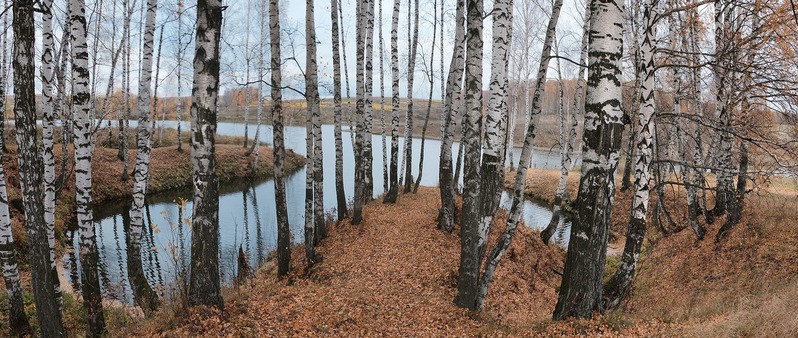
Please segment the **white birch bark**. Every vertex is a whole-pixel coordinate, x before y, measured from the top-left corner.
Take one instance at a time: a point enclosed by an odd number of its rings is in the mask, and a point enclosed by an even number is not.
[[[409,49],[407,79],[407,106],[405,131],[404,162],[404,192],[407,193],[411,191],[412,187],[412,146],[414,110],[413,93],[416,57],[417,53],[419,17],[419,1],[415,0],[415,11],[410,10],[411,2],[408,0],[408,41]],[[410,28],[410,17],[412,12],[415,12],[413,33],[411,39]]]
[[[334,107],[334,117],[335,157],[335,179],[338,221],[342,220],[348,216],[348,209],[343,182],[343,152],[342,129],[341,79],[341,66],[339,36],[339,21],[338,0],[331,0],[332,43],[333,63],[333,81],[334,91],[333,95]]]
[[[623,113],[620,108],[621,96],[621,64],[623,41],[623,19],[624,3],[620,0],[603,2],[591,1],[590,40],[587,91],[585,103],[585,123],[582,150],[582,173],[572,221],[572,227],[561,287],[553,317],[556,320],[572,317],[586,318],[592,316],[594,311],[602,312],[603,278],[610,219],[616,183],[616,174],[623,134]]]
[[[282,75],[281,68],[282,59],[281,58],[279,0],[269,0],[269,21],[271,61],[271,90],[274,152],[273,161],[273,166],[275,181],[275,210],[278,228],[277,243],[278,276],[284,276],[290,269],[291,252],[290,245],[290,239],[291,235],[288,220],[284,169],[283,171],[285,152],[283,129],[282,97],[281,92]]]
[[[197,27],[195,43],[194,74],[191,109],[191,153],[193,172],[193,195],[191,257],[188,300],[189,306],[202,305],[224,307],[220,287],[219,262],[219,228],[218,217],[219,207],[218,180],[215,173],[216,164],[215,145],[217,104],[219,85],[219,54],[223,7],[220,0],[202,0],[197,2]]]
[[[48,244],[50,249],[50,261],[52,273],[55,277],[54,291],[59,305],[63,309],[60,283],[57,278],[55,252],[55,202],[56,197],[55,180],[55,171],[54,142],[53,138],[54,130],[54,67],[55,69],[53,30],[52,26],[54,9],[52,0],[44,0],[41,5],[48,10],[43,13],[42,36],[42,55],[41,59],[42,93],[43,100],[42,109],[42,154],[44,169],[44,219],[46,224]],[[5,100],[4,95],[0,99]]]
[[[137,147],[136,160],[133,175],[133,190],[130,211],[130,226],[129,230],[130,246],[134,266],[137,271],[142,260],[140,255],[142,231],[145,225],[144,215],[145,199],[148,186],[152,137],[152,124],[150,114],[151,89],[155,23],[157,7],[157,0],[147,0],[146,22],[143,33],[143,48],[137,102],[138,117],[137,136]],[[130,272],[129,276],[136,303],[147,313],[154,311],[158,305],[157,296],[148,284],[143,274]]]
[[[391,87],[392,91],[391,114],[391,154],[389,182],[389,189],[384,199],[384,203],[395,203],[398,197],[398,192],[400,183],[398,179],[399,173],[399,157],[398,159],[399,145],[398,136],[399,130],[399,107],[400,103],[399,94],[399,72],[398,49],[398,27],[400,8],[400,0],[394,0],[392,15],[391,32],[390,40],[391,48],[391,75],[392,83]]]
[[[72,100],[74,119],[75,171],[76,211],[79,230],[80,255],[84,305],[87,312],[87,335],[96,337],[101,335],[105,328],[102,299],[97,268],[98,260],[98,251],[94,228],[92,190],[92,165],[91,160],[94,148],[92,133],[93,129],[93,122],[90,115],[91,103],[89,88],[88,55],[85,9],[85,0],[70,0],[69,15],[71,23],[73,88]]]

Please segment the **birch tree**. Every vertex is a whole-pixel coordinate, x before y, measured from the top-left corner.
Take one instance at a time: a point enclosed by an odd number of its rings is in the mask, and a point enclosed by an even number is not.
[[[357,225],[362,221],[362,210],[365,199],[366,190],[365,177],[364,143],[365,123],[364,65],[365,61],[365,37],[364,39],[366,20],[366,0],[357,0],[356,15],[357,19],[356,26],[356,111],[355,115],[356,119],[355,139],[353,145],[355,161],[355,170],[353,214],[350,224]]]
[[[334,123],[335,153],[335,183],[338,221],[345,219],[348,215],[348,207],[343,182],[343,151],[342,130],[341,81],[341,66],[339,36],[339,23],[338,0],[331,0],[332,43],[333,63],[333,79]]]
[[[364,118],[362,158],[364,162],[363,169],[363,176],[364,184],[362,196],[364,203],[373,200],[373,160],[372,137],[373,103],[372,99],[373,83],[373,54],[374,20],[374,0],[366,0],[364,4],[365,6],[365,20],[363,29],[365,49],[364,92]]]
[[[622,140],[623,125],[623,113],[620,108],[621,92],[620,85],[624,2],[618,0],[605,2],[591,1],[591,10],[587,91],[585,103],[585,123],[582,150],[583,157],[581,177],[572,220],[572,228],[559,296],[553,317],[557,320],[569,317],[590,318],[594,311],[602,312],[603,280],[610,219],[616,183],[616,172]]]
[[[646,218],[650,195],[651,165],[653,158],[655,127],[652,118],[655,112],[654,88],[655,82],[655,47],[654,40],[656,36],[654,19],[656,0],[647,0],[644,9],[645,31],[641,48],[641,61],[636,67],[641,83],[642,92],[640,100],[641,104],[637,118],[638,128],[636,147],[637,151],[635,166],[634,194],[632,204],[632,210],[622,257],[615,273],[606,285],[603,308],[608,309],[616,308],[628,295],[646,232]]]
[[[16,254],[12,233],[11,222],[3,161],[0,161],[0,267],[2,267],[2,273],[8,301],[8,322],[11,335],[19,336],[31,330],[24,304],[24,300]],[[7,51],[7,33],[3,31],[0,35],[2,42],[0,49],[0,124],[5,124],[6,94],[7,81],[6,77]],[[0,127],[0,159],[4,158],[5,143],[4,130]],[[7,14],[4,18],[3,27],[7,27]]]
[[[56,200],[55,177],[55,159],[53,151],[54,147],[54,96],[54,45],[52,24],[53,16],[52,0],[44,0],[41,5],[47,10],[43,13],[42,34],[42,54],[41,59],[42,95],[43,99],[42,110],[42,154],[44,169],[44,219],[46,224],[48,243],[50,250],[49,254],[51,267],[51,272],[55,277],[54,291],[58,302],[63,308],[60,283],[57,276],[55,261],[55,204]],[[5,96],[2,96],[1,100],[5,100]]]
[[[273,136],[273,166],[275,185],[275,194],[277,227],[277,246],[278,276],[284,276],[290,269],[291,252],[290,245],[291,234],[288,219],[284,170],[285,149],[284,142],[281,85],[282,87],[280,25],[279,0],[269,0],[269,19],[271,59],[270,63],[271,71],[271,85]]]
[[[176,114],[177,120],[177,145],[178,143],[177,151],[183,153],[181,134],[183,114],[182,79],[183,46],[182,37],[183,39],[182,26],[182,16],[184,12],[182,1],[178,2],[177,17],[177,43],[176,66],[177,76],[176,74],[177,82],[177,110]]]
[[[319,258],[315,252],[315,246],[326,234],[323,204],[323,165],[322,136],[320,110],[320,98],[318,88],[318,68],[316,58],[315,10],[313,0],[307,0],[306,5],[306,46],[307,50],[306,65],[306,98],[308,102],[308,113],[312,120],[313,140],[312,161],[314,162],[312,167],[313,185],[313,217],[311,230],[307,228],[308,222],[306,219],[305,241],[308,266],[312,266]]]
[[[219,205],[218,182],[215,171],[216,166],[215,145],[217,103],[219,86],[219,49],[223,7],[220,0],[199,0],[197,4],[197,31],[195,43],[194,74],[191,109],[191,152],[193,171],[193,196],[191,257],[188,302],[190,306],[203,305],[224,307],[220,289],[219,260],[219,228],[218,215]]]
[[[482,212],[480,200],[480,155],[482,127],[482,71],[483,51],[482,22],[483,0],[466,0],[466,7],[467,28],[466,37],[465,95],[464,138],[463,142],[467,148],[464,154],[464,184],[461,229],[461,246],[459,276],[457,286],[458,291],[455,300],[457,306],[471,309],[475,309],[476,305],[478,281],[481,258],[478,251],[480,244],[480,223]]]
[[[378,37],[379,43],[379,62],[380,84],[380,102],[381,136],[381,141],[383,169],[383,191],[389,191],[389,175],[387,151],[386,137],[385,108],[385,83],[384,60],[383,18],[383,1],[379,0],[377,3],[379,10],[379,21],[378,25],[379,29],[379,33]]]
[[[418,39],[419,13],[419,0],[415,0],[415,13],[414,20],[415,22],[413,30],[412,39],[410,33],[410,16],[413,11],[410,7],[411,3],[408,0],[408,38],[409,50],[407,78],[407,105],[405,135],[405,145],[404,154],[405,158],[404,165],[404,176],[406,180],[404,182],[404,192],[407,193],[411,192],[413,179],[412,178],[412,148],[414,109],[413,95],[415,67],[417,51]]]
[[[144,216],[145,196],[147,192],[148,185],[152,136],[152,123],[150,119],[150,103],[151,95],[150,91],[153,59],[153,45],[157,4],[157,0],[148,0],[144,30],[142,58],[137,103],[138,116],[136,161],[133,176],[133,197],[130,209],[130,227],[129,231],[131,252],[127,253],[133,256],[128,260],[129,278],[135,301],[145,312],[150,313],[158,307],[159,303],[156,295],[149,285],[144,277],[141,259],[141,242],[142,232],[145,225]]]
[[[391,46],[391,77],[392,83],[391,87],[392,91],[391,112],[391,153],[389,183],[389,188],[387,193],[384,198],[384,203],[395,203],[398,197],[399,183],[398,177],[399,175],[398,154],[399,148],[398,134],[399,130],[399,107],[400,103],[399,96],[399,73],[398,50],[398,27],[400,7],[400,0],[394,0],[392,15],[391,32],[390,40]]]
[[[456,5],[455,22],[455,42],[447,78],[446,91],[443,104],[445,120],[443,124],[444,130],[441,145],[441,157],[439,169],[439,180],[441,199],[441,206],[438,217],[438,228],[451,233],[454,229],[455,211],[454,191],[457,180],[453,181],[452,162],[452,145],[454,137],[453,133],[455,128],[454,122],[456,109],[455,101],[459,101],[461,89],[461,83],[464,71],[465,59],[464,41],[465,35],[465,0],[458,0]]]
[[[503,136],[504,120],[507,114],[507,91],[508,52],[510,44],[513,5],[512,0],[498,0],[494,2],[492,32],[492,47],[491,76],[489,86],[489,97],[487,111],[484,119],[485,131],[482,151],[480,192],[481,196],[479,237],[477,247],[478,259],[480,263],[492,221],[498,205],[502,190],[503,181],[501,173],[503,169]]]
[[[481,310],[484,306],[488,289],[500,260],[511,243],[522,214],[526,180],[526,173],[532,153],[534,144],[536,124],[534,120],[540,113],[542,92],[544,88],[546,74],[551,56],[552,43],[556,36],[556,28],[562,6],[562,0],[556,0],[552,6],[552,10],[545,37],[537,74],[537,79],[532,104],[532,110],[529,114],[530,120],[527,125],[527,129],[514,184],[513,199],[507,224],[497,243],[491,250],[487,258],[484,269],[480,277],[475,305],[475,310]],[[486,242],[488,231],[479,241]],[[486,193],[483,197],[494,198]],[[508,21],[509,17],[498,21]]]
[[[87,313],[87,336],[100,337],[105,329],[104,314],[98,272],[99,255],[95,235],[93,212],[92,187],[92,165],[91,160],[94,148],[92,133],[94,122],[91,118],[91,99],[89,89],[88,54],[85,9],[85,0],[70,0],[69,15],[71,22],[73,93],[72,99],[74,128],[76,197],[77,219],[79,229],[80,259],[82,266],[82,290],[84,303]]]

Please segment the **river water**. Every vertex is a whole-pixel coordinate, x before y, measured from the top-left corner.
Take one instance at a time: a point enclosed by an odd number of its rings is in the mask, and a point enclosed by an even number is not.
[[[273,179],[250,185],[230,184],[221,186],[219,218],[220,234],[220,268],[224,282],[228,283],[235,277],[239,247],[248,255],[251,268],[261,265],[276,246],[276,222]],[[187,274],[190,244],[191,190],[185,189],[148,197],[146,215],[150,227],[145,230],[142,240],[142,258],[145,275],[152,286],[168,295]],[[132,299],[127,273],[126,255],[127,213],[128,203],[122,202],[95,207],[96,232],[100,256],[100,268],[101,286],[106,297],[130,304]],[[304,196],[305,172],[304,167],[286,177],[287,207],[293,243],[303,243]],[[324,207],[331,212],[336,206],[334,179],[335,149],[332,125],[322,125],[324,165]],[[426,140],[422,186],[437,186],[440,148],[439,140]],[[347,199],[352,200],[354,185],[354,163],[351,134],[344,129],[343,138],[345,188]],[[528,226],[539,230],[547,225],[551,216],[550,208],[527,200],[524,205],[524,222]],[[375,134],[372,139],[374,155],[373,166],[374,187],[373,196],[379,196],[384,192],[383,181],[382,138]],[[302,155],[306,154],[305,127],[285,127],[285,146]],[[559,166],[559,154],[535,150],[533,154],[533,167],[555,169]],[[62,260],[72,286],[77,290],[80,265],[71,249],[67,251]],[[244,123],[218,123],[218,135],[244,136]],[[421,142],[420,138],[413,138],[413,176],[417,176]],[[272,140],[272,126],[262,126],[260,138],[264,143]],[[568,231],[561,230],[554,236],[561,245],[567,244]],[[70,230],[65,235],[78,253],[77,237]],[[511,202],[506,193],[502,197],[502,207],[508,208]],[[177,121],[165,121],[164,127],[177,127]],[[250,138],[254,136],[255,126],[249,125]],[[517,165],[520,149],[516,149],[514,161]],[[400,138],[400,162],[404,140]],[[390,138],[386,137],[388,152],[390,152]],[[455,143],[453,153],[457,153],[459,144]],[[131,120],[131,128],[135,128],[136,122]],[[183,130],[188,130],[188,124],[183,124]]]

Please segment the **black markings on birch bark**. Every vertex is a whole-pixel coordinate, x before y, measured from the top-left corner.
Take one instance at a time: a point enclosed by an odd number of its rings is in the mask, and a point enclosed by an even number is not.
[[[279,0],[269,0],[269,22],[271,59],[270,63],[271,71],[271,87],[273,134],[273,144],[274,148],[273,165],[275,186],[276,215],[278,228],[277,235],[277,244],[278,276],[284,276],[290,269],[291,252],[290,247],[291,235],[288,220],[284,166],[285,152],[283,126],[282,99],[281,89],[282,78],[281,65],[282,61],[281,54]]]

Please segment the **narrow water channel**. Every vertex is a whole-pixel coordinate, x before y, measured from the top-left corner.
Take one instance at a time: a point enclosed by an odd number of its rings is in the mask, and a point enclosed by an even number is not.
[[[274,183],[272,179],[249,185],[221,185],[219,218],[220,226],[220,267],[224,282],[229,283],[237,270],[237,254],[240,247],[249,257],[250,267],[260,266],[276,245],[276,219],[274,203]],[[141,255],[146,278],[155,289],[170,294],[187,273],[190,245],[191,189],[185,189],[147,197],[146,218],[151,225],[143,234]],[[100,275],[105,297],[132,304],[131,290],[128,282],[126,258],[127,214],[128,203],[113,203],[96,207],[97,237],[100,254]],[[294,243],[303,243],[304,195],[305,171],[304,167],[286,177],[288,216]],[[322,129],[324,164],[324,207],[331,212],[336,206],[334,179],[334,141],[332,125],[324,125]],[[421,186],[438,186],[440,140],[427,140],[425,146],[424,170]],[[527,200],[524,205],[524,221],[527,226],[538,229],[546,226],[551,216],[550,208]],[[347,199],[352,200],[354,186],[354,162],[350,132],[344,131],[343,136],[345,187]],[[382,137],[374,135],[372,141],[374,151],[373,176],[375,181],[373,195],[378,196],[384,192],[383,185]],[[286,127],[285,134],[286,147],[305,156],[305,129],[301,127]],[[559,164],[559,154],[535,150],[532,163],[534,167],[556,169]],[[70,281],[77,291],[80,265],[68,249],[62,260]],[[219,135],[244,136],[244,123],[218,123]],[[413,138],[413,175],[417,176],[421,139]],[[262,126],[260,140],[272,140],[271,126]],[[554,236],[561,245],[567,245],[568,231],[561,230]],[[77,253],[77,236],[68,231],[66,235]],[[509,208],[510,201],[506,193],[502,197],[502,207]],[[178,122],[168,120],[163,126],[175,128]],[[403,158],[402,144],[404,140],[400,139],[400,159]],[[455,143],[453,153],[456,155],[459,144]],[[388,149],[390,153],[390,138],[386,138]],[[518,162],[519,148],[513,161]],[[251,138],[255,127],[250,125]],[[188,130],[188,124],[183,124],[183,130]],[[135,129],[135,121],[131,121],[131,127]]]

